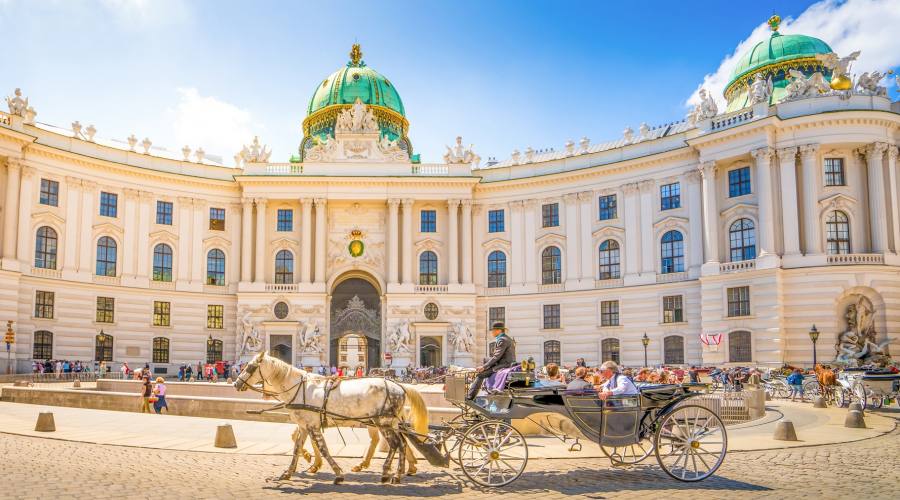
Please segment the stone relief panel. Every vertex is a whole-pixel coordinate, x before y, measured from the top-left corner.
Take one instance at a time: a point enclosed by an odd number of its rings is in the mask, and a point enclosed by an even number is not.
[[[386,209],[378,203],[354,203],[346,206],[332,206],[329,214],[327,264],[327,275],[332,276],[345,270],[363,268],[378,273],[382,278],[386,272],[385,263],[385,235]]]

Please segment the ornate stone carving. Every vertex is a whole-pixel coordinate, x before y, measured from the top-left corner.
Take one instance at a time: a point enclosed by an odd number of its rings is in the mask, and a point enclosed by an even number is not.
[[[884,366],[890,363],[891,357],[885,351],[886,346],[890,344],[891,339],[885,339],[878,343],[874,322],[875,311],[871,301],[865,297],[859,296],[856,301],[848,306],[844,315],[848,329],[839,335],[835,345],[836,355],[835,362],[855,367],[866,365],[873,365]]]
[[[534,155],[535,151],[530,146],[526,148],[525,153],[525,163],[532,163],[534,159]]]
[[[20,88],[15,88],[13,96],[7,96],[6,100],[9,110],[9,114],[17,116],[24,117],[27,109],[29,105],[27,97],[23,98],[22,93]]]
[[[622,188],[626,195],[631,195],[637,193],[639,189],[638,184],[637,182],[631,182],[623,185]]]
[[[196,150],[194,154],[195,154],[196,159],[197,163],[202,163],[205,157],[205,152],[201,147]]]
[[[581,138],[579,142],[579,154],[585,154],[589,151],[590,141],[586,136]]]
[[[150,139],[146,137],[145,137],[141,143],[143,149],[143,153],[145,154],[149,154],[150,149],[152,145],[152,143]]]
[[[268,163],[271,152],[267,145],[261,145],[259,141],[258,136],[254,136],[252,143],[249,145],[243,145],[242,149],[235,158],[238,166],[242,163]]]
[[[691,125],[695,125],[697,122],[715,117],[718,113],[718,108],[715,101],[706,89],[700,89],[699,95],[701,102],[686,116]]]
[[[889,159],[892,161],[896,161],[898,157],[898,151],[900,151],[897,146],[889,146],[888,151]]]
[[[353,106],[340,112],[337,119],[334,135],[315,139],[314,145],[306,150],[305,157],[307,161],[323,162],[350,161],[409,162],[409,156],[408,151],[404,149],[398,140],[392,140],[386,135],[380,135],[376,118],[372,109],[357,98]]]
[[[446,146],[447,151],[443,157],[445,163],[452,164],[470,164],[474,167],[478,166],[480,162],[480,157],[473,150],[473,146],[471,143],[467,148],[462,145],[462,136],[456,136],[456,145],[452,147]]]
[[[857,78],[856,91],[861,94],[879,96],[887,96],[887,91],[886,87],[877,85],[887,74],[877,71],[870,72],[865,72]]]
[[[574,152],[575,144],[573,140],[569,139],[565,144],[565,148],[566,156],[573,156]]]
[[[298,341],[300,345],[300,349],[303,354],[319,354],[323,352],[322,340],[323,336],[320,331],[319,324],[315,321],[302,323],[298,330]]]
[[[358,97],[351,108],[341,111],[338,116],[335,127],[335,133],[379,133],[378,125],[373,111],[360,100]]]
[[[795,161],[799,148],[797,147],[790,147],[784,148],[778,150],[778,155],[780,164],[785,165],[794,165]]]
[[[391,353],[407,353],[411,352],[410,342],[411,344],[410,321],[407,319],[402,320],[392,329],[388,339],[388,346]]]
[[[800,70],[790,69],[787,76],[788,83],[785,89],[785,97],[779,102],[786,102],[794,100],[812,97],[829,92],[830,88],[824,76],[821,72],[815,72],[807,78]]]
[[[181,150],[181,151],[183,155],[183,160],[185,161],[189,161],[190,159],[191,149],[189,146],[185,145]]]
[[[709,160],[707,161],[701,161],[699,165],[698,169],[702,177],[710,180],[714,180],[717,168],[715,160]]]
[[[808,145],[803,145],[799,147],[800,155],[803,157],[810,157],[814,158],[818,153],[820,147],[819,144],[806,144]]]
[[[241,338],[240,355],[245,355],[254,354],[263,349],[264,343],[260,335],[258,327],[258,321],[254,321],[250,318],[253,314],[253,310],[245,310],[241,320]]]
[[[888,144],[883,142],[873,142],[875,143],[868,144],[865,148],[865,154],[867,158],[883,158],[883,155],[888,148]]]
[[[87,128],[85,130],[85,136],[86,140],[90,142],[94,142],[94,137],[97,131],[93,124],[89,124]]]
[[[638,182],[638,187],[641,192],[644,193],[651,191],[655,186],[656,183],[652,180],[646,179],[648,180],[643,180]]]
[[[771,147],[766,146],[766,147],[759,148],[751,151],[751,155],[756,161],[758,165],[763,162],[770,163],[775,153],[775,149]]]
[[[628,145],[634,141],[634,132],[632,128],[627,126],[626,126],[624,130],[623,131],[623,138]]]
[[[839,91],[845,91],[853,89],[852,80],[848,73],[851,65],[857,59],[861,52],[856,51],[847,56],[842,58],[833,52],[826,54],[817,54],[816,59],[821,62],[824,66],[832,71],[832,75],[830,83],[831,89]]]
[[[77,120],[73,122],[72,121],[71,128],[72,130],[75,138],[83,138],[82,131],[82,126],[78,120]]]
[[[471,330],[465,322],[460,320],[452,323],[449,338],[450,343],[453,347],[454,352],[461,353],[470,353],[474,347],[474,336]]]
[[[127,142],[129,146],[129,150],[133,152],[138,141],[137,137],[132,133],[127,139]]]
[[[749,85],[749,94],[750,100],[749,104],[752,105],[763,102],[768,102],[773,92],[773,83],[771,75],[767,81],[761,72],[757,72],[754,76],[753,82]]]

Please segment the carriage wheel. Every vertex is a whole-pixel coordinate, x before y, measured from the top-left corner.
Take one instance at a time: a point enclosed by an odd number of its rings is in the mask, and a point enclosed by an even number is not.
[[[850,395],[846,389],[842,387],[834,387],[834,391],[835,405],[839,407],[848,407],[850,403]]]
[[[820,391],[820,387],[818,381],[806,381],[802,386],[803,390],[801,401],[805,400],[814,401],[817,396],[824,396]]]
[[[777,397],[782,399],[786,399],[790,397],[792,391],[790,387],[783,381],[778,384],[776,389]]]
[[[601,450],[610,460],[613,465],[631,465],[639,463],[648,457],[654,450],[653,441],[649,438],[643,438],[640,442],[625,446],[614,447],[601,445]]]
[[[511,426],[501,421],[487,421],[476,424],[466,431],[459,446],[459,462],[465,475],[478,485],[490,487],[504,486],[518,478],[524,470],[528,457],[528,449],[523,435]]]
[[[882,408],[883,404],[883,397],[877,396],[871,393],[869,395],[870,406],[876,409],[878,409]]]
[[[668,475],[680,481],[692,482],[702,480],[713,474],[724,460],[727,449],[727,437],[724,426],[720,418],[707,408],[695,405],[682,405],[663,418],[655,435],[656,447],[656,456],[659,464]]]
[[[860,405],[863,411],[867,410],[868,402],[867,392],[864,385],[857,382],[852,388],[853,395],[856,400]]]
[[[453,430],[444,439],[443,443],[444,451],[451,460],[461,467],[461,463],[458,457],[458,449],[459,445],[462,441],[462,436],[464,432],[467,422],[465,414],[462,413],[455,416],[444,424]]]

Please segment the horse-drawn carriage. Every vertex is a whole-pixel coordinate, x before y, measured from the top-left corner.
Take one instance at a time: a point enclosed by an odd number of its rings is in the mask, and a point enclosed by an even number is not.
[[[400,429],[413,444],[433,465],[448,466],[450,459],[457,463],[468,478],[479,485],[494,487],[509,484],[523,474],[528,458],[528,446],[522,433],[513,426],[513,421],[524,421],[540,414],[555,414],[570,420],[583,438],[598,443],[614,465],[636,464],[654,453],[661,468],[670,476],[680,481],[700,481],[712,475],[724,460],[727,449],[727,437],[723,422],[714,412],[703,406],[691,403],[690,398],[696,394],[674,384],[641,388],[639,395],[600,399],[594,391],[569,392],[564,386],[554,387],[535,386],[526,376],[512,377],[504,390],[470,401],[465,398],[469,378],[464,372],[447,376],[444,398],[461,409],[461,414],[443,425],[431,425],[429,435],[420,435],[405,427]]]
[[[836,379],[844,400],[848,405],[851,399],[859,403],[864,409],[868,407],[880,408],[886,401],[897,401],[900,406],[900,374],[863,368],[849,368],[842,371]]]

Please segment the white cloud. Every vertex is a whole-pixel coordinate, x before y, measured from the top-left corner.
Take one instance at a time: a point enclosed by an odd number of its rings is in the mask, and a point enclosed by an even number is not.
[[[195,150],[201,146],[207,153],[223,157],[226,164],[230,164],[230,158],[253,138],[254,132],[263,128],[261,125],[254,123],[250,112],[211,96],[202,96],[196,88],[178,88],[179,100],[175,108],[167,111],[172,121],[172,130],[179,149],[186,144]]]
[[[858,49],[862,53],[851,69],[852,73],[859,74],[865,71],[884,70],[900,65],[900,39],[897,35],[897,28],[900,24],[900,0],[848,0],[844,2],[825,0],[811,6],[798,17],[784,19],[779,30],[783,34],[802,34],[816,37],[826,42],[837,53],[843,56]],[[738,59],[757,43],[770,36],[768,26],[764,22],[753,30],[749,37],[740,43],[732,53],[724,58],[715,73],[706,75],[703,81],[688,99],[686,105],[699,103],[699,88],[707,88],[718,102],[720,109],[724,109],[725,102],[722,94]]]

